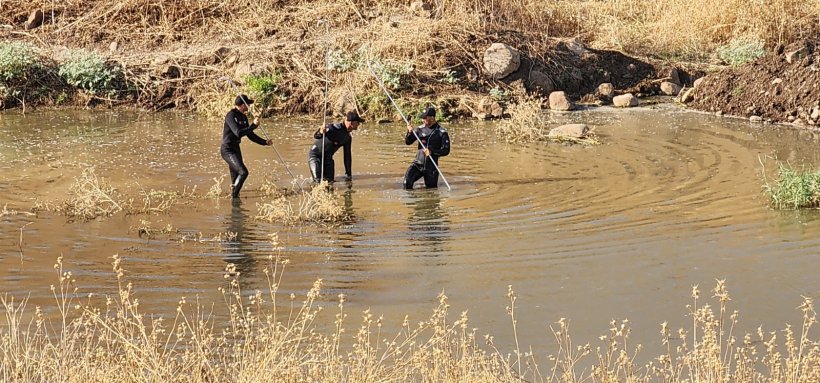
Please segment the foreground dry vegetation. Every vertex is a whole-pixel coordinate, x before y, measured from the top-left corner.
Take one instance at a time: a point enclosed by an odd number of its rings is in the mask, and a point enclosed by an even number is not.
[[[615,322],[596,345],[571,339],[568,319],[561,319],[551,326],[554,355],[534,354],[516,335],[513,350],[497,349],[491,335],[481,335],[469,322],[466,312],[453,317],[443,293],[429,318],[413,325],[407,318],[396,333],[383,332],[384,321],[369,310],[350,314],[340,294],[337,307],[328,312],[322,301],[321,279],[302,298],[278,294],[287,262],[272,254],[264,271],[269,283],[266,291],[241,291],[240,274],[232,263],[227,265],[221,290],[224,303],[181,297],[175,315],[153,315],[143,311],[119,256],[113,256],[113,277],[119,292],[114,296],[100,297],[80,290],[71,272],[63,269],[62,258],[54,265],[60,282],[52,287],[55,306],[30,308],[25,301],[4,295],[0,300],[6,325],[0,328],[0,377],[5,382],[305,382],[405,382],[410,381],[443,382],[759,382],[807,383],[820,381],[820,347],[808,334],[817,320],[812,301],[806,298],[802,306],[803,322],[797,328],[789,326],[780,331],[742,335],[733,333],[739,314],[728,310],[729,294],[721,280],[711,292],[711,303],[703,302],[699,288],[693,288],[689,320],[692,326],[673,333],[666,323],[661,325],[661,341],[667,352],[638,365],[640,347],[627,348],[631,331],[627,321]],[[517,294],[509,287],[507,319],[515,331]],[[349,315],[361,317],[359,324],[350,324]],[[54,320],[43,312],[58,313]]]

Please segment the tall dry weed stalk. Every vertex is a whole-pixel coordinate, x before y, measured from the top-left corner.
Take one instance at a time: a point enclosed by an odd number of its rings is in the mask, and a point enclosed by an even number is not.
[[[541,107],[543,100],[538,97],[532,97],[524,95],[519,97],[514,101],[509,104],[506,111],[510,117],[504,120],[497,125],[497,131],[506,142],[515,143],[531,142],[545,140],[549,131],[548,125],[550,121],[548,115],[543,112]]]
[[[613,322],[608,334],[601,337],[603,345],[594,349],[589,343],[576,344],[570,335],[569,320],[562,319],[550,327],[558,352],[545,358],[519,342],[515,292],[508,288],[508,310],[515,341],[512,352],[500,351],[489,334],[481,339],[470,325],[466,312],[453,316],[446,296],[442,293],[429,317],[413,325],[407,317],[395,333],[384,332],[384,319],[367,310],[360,313],[360,320],[351,328],[344,294],[339,294],[335,310],[323,304],[321,279],[302,297],[281,293],[283,276],[289,261],[281,258],[277,236],[270,237],[273,249],[263,270],[268,282],[265,290],[243,291],[242,273],[233,263],[226,266],[220,291],[223,304],[182,296],[173,315],[152,315],[143,311],[119,256],[113,256],[112,268],[116,294],[101,296],[81,292],[72,273],[64,269],[61,256],[55,265],[59,284],[52,286],[53,306],[29,308],[27,300],[3,295],[0,299],[5,326],[0,327],[0,380],[7,382],[211,382],[301,382],[305,381],[388,382],[424,381],[429,382],[655,382],[702,383],[725,382],[747,383],[760,382],[813,383],[820,379],[820,350],[809,334],[817,319],[812,300],[806,297],[802,306],[803,322],[799,332],[789,327],[782,331],[736,337],[733,330],[739,315],[728,311],[729,296],[721,280],[712,292],[717,309],[700,302],[700,291],[695,286],[690,311],[693,326],[672,336],[667,325],[662,325],[662,338],[668,352],[639,367],[636,360],[640,347],[629,344],[631,329],[627,321]],[[54,320],[44,312],[58,313]]]

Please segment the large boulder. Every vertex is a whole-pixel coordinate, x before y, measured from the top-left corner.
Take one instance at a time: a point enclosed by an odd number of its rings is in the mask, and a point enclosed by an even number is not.
[[[614,93],[615,89],[612,83],[601,83],[598,87],[596,92],[599,98],[606,100],[610,100],[614,97]]]
[[[566,125],[562,125],[552,129],[549,131],[548,136],[550,138],[566,137],[569,138],[582,138],[586,136],[589,131],[588,125],[584,124],[568,124]]]
[[[670,96],[675,96],[680,92],[681,88],[681,86],[673,82],[669,81],[665,81],[660,84],[660,89],[663,94]]]
[[[613,105],[616,107],[633,107],[639,105],[639,101],[631,92],[626,94],[613,97]]]
[[[550,93],[549,98],[550,110],[565,111],[573,110],[575,107],[574,103],[568,99],[565,92],[561,91],[558,91]]]
[[[501,43],[493,43],[485,52],[483,62],[485,70],[490,77],[494,79],[501,79],[518,70],[520,63],[520,53],[514,48],[508,45]]]

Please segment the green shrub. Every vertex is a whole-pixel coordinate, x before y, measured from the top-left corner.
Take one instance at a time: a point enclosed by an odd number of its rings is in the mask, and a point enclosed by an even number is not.
[[[18,88],[25,85],[28,81],[32,74],[40,68],[38,56],[31,45],[23,42],[5,41],[0,41],[0,94],[4,97],[14,96],[19,92]]]
[[[733,66],[737,66],[757,59],[765,54],[763,42],[755,39],[745,38],[733,39],[729,44],[718,47],[716,51],[720,59]]]
[[[255,74],[249,75],[245,78],[245,82],[251,96],[253,98],[259,102],[262,107],[270,106],[275,96],[278,89],[278,84],[281,79],[281,75],[277,73],[268,73],[264,74]]]
[[[399,90],[405,87],[405,80],[408,75],[412,73],[414,69],[412,65],[408,63],[395,63],[373,62],[372,66],[374,70],[381,78],[384,82],[385,86],[393,90]]]
[[[778,162],[778,176],[773,187],[766,181],[764,188],[771,198],[772,206],[778,209],[790,209],[811,208],[820,207],[820,171],[811,171],[804,168],[796,169]]]
[[[71,53],[67,59],[59,68],[59,75],[70,85],[86,91],[92,94],[108,93],[109,95],[113,93],[113,86],[115,81],[119,74],[119,70],[107,65],[105,60],[93,52],[87,52],[82,50],[78,50]]]

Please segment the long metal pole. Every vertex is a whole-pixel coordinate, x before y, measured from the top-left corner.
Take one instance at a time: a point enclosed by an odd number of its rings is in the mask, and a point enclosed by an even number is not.
[[[294,175],[288,167],[286,163],[273,143],[271,142],[271,145],[280,162],[282,163],[286,170],[290,175],[301,191],[304,191]],[[244,98],[245,97],[241,97],[241,93],[238,88],[230,78],[226,77],[219,78],[229,83],[230,83],[237,95],[242,101],[245,106],[250,110],[250,105],[248,105]],[[271,141],[267,132],[260,124],[259,128],[261,128],[266,140]]]
[[[409,121],[395,101],[391,96],[385,86],[382,79],[374,70],[369,60],[367,64],[369,70],[373,76],[377,78],[378,83],[385,94],[399,113],[405,123],[409,125],[410,123]],[[452,190],[450,185],[443,174],[440,169],[431,155],[427,157],[434,166],[438,172],[448,189],[448,190]],[[422,149],[427,150],[427,147],[416,133],[415,130],[411,130],[411,131],[419,143],[422,147]]]
[[[328,50],[325,49],[324,59],[325,71],[325,77],[323,105],[323,123],[321,128],[323,132],[322,137],[321,163],[320,182],[324,180],[324,174],[325,166],[324,168],[325,154],[325,137],[327,132],[325,131],[327,114],[327,104],[329,76],[328,73]],[[326,20],[320,20],[317,24],[325,24],[326,29],[325,32],[325,40],[327,40],[329,35],[329,25]],[[327,41],[325,41],[326,45]]]

